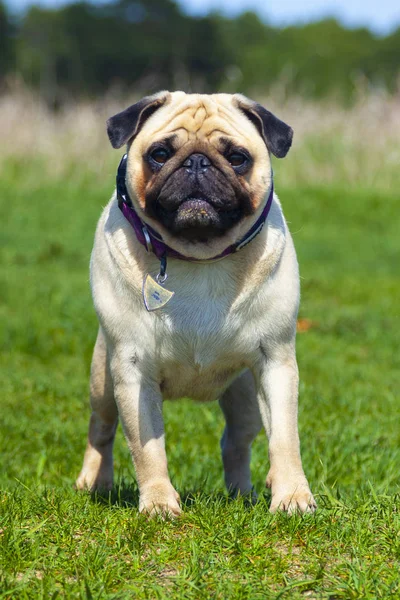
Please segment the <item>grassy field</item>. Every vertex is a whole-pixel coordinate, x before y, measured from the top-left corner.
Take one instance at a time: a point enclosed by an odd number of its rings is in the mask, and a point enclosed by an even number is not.
[[[2,406],[0,412],[0,439],[2,440],[1,502],[0,502],[0,598],[125,598],[233,599],[297,598],[400,598],[400,410],[399,410],[400,318],[398,167],[390,169],[381,155],[381,164],[370,158],[364,163],[356,153],[357,180],[348,181],[342,168],[348,164],[351,171],[353,139],[327,139],[323,132],[309,143],[316,157],[296,185],[296,173],[301,173],[304,157],[295,147],[292,157],[278,165],[276,183],[296,244],[302,275],[301,331],[298,336],[298,359],[301,377],[299,423],[304,467],[320,507],[314,516],[269,515],[268,492],[263,490],[267,471],[267,445],[264,436],[257,438],[252,459],[254,482],[261,498],[253,508],[241,500],[230,501],[224,491],[218,441],[224,425],[217,404],[197,405],[188,400],[165,404],[167,444],[172,479],[184,502],[184,517],[174,522],[147,519],[137,514],[137,490],[128,450],[120,430],[116,436],[116,486],[109,496],[76,493],[71,486],[79,474],[89,415],[87,398],[90,358],[97,325],[89,294],[88,263],[97,216],[112,190],[118,153],[102,162],[102,177],[94,173],[93,158],[61,153],[61,143],[35,156],[31,147],[26,161],[22,145],[7,154],[3,148],[0,183],[0,257]],[[346,155],[324,184],[321,176],[311,177],[331,159],[330,146]],[[378,173],[383,162],[389,171],[384,181]],[[178,430],[178,423],[185,420],[185,431]],[[3,120],[0,132],[10,125]]]

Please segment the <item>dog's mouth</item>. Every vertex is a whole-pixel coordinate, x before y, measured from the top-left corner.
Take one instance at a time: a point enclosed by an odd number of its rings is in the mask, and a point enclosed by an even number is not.
[[[204,241],[214,236],[223,235],[228,228],[239,219],[240,208],[235,207],[228,210],[224,207],[223,201],[216,198],[210,199],[201,195],[191,195],[177,205],[163,206],[162,202],[158,204],[159,215],[167,228],[176,235],[194,241]]]
[[[195,222],[201,224],[208,225],[211,220],[218,218],[218,212],[211,202],[207,199],[203,197],[199,197],[190,197],[181,203],[176,211],[176,219],[179,221],[186,221]]]

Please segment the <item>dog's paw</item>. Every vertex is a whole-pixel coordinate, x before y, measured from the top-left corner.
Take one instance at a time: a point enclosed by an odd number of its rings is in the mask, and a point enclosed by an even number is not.
[[[305,489],[297,489],[297,490],[273,495],[270,508],[270,512],[274,513],[280,510],[289,514],[302,513],[311,513],[315,512],[317,505],[310,490],[307,486]]]
[[[97,490],[102,491],[108,491],[112,489],[113,485],[113,473],[100,473],[97,471],[87,471],[83,468],[77,479],[74,486],[76,490],[86,490],[92,492]]]
[[[271,501],[270,512],[274,513],[280,510],[289,514],[302,513],[311,513],[315,512],[317,505],[309,487],[307,480],[303,477],[296,480],[277,482],[268,477],[266,485],[271,488],[272,497]]]
[[[75,483],[75,489],[80,490],[87,490],[92,492],[97,490],[108,491],[112,489],[113,485],[113,464],[111,450],[111,446],[105,447],[100,451],[89,444],[86,450],[83,465],[80,473]]]
[[[167,517],[174,518],[179,516],[182,511],[179,504],[180,498],[178,494],[169,481],[165,481],[154,481],[150,483],[143,489],[141,489],[139,504],[139,511],[151,517],[158,515],[162,516],[163,518]]]

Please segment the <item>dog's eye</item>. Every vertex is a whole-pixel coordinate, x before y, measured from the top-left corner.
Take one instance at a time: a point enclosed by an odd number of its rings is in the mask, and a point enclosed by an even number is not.
[[[151,157],[156,163],[161,164],[165,164],[167,161],[170,155],[168,151],[164,148],[158,148],[154,150],[153,150],[150,155]]]
[[[167,162],[167,161],[169,157],[169,151],[164,148],[156,148],[150,155],[153,160],[160,165],[162,165]]]
[[[235,152],[230,154],[227,158],[228,162],[230,163],[232,167],[237,167],[241,166],[247,161],[247,157],[244,153]]]

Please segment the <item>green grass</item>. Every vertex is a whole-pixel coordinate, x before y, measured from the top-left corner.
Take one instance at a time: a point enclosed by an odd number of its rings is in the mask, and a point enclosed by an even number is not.
[[[107,497],[73,492],[72,486],[81,466],[89,414],[87,394],[91,352],[96,334],[96,319],[91,303],[88,279],[88,263],[96,220],[111,191],[114,173],[105,173],[102,183],[72,174],[62,182],[46,182],[33,167],[16,165],[0,183],[1,333],[2,397],[0,420],[2,447],[0,550],[0,598],[183,598],[187,599],[344,598],[400,598],[400,462],[399,393],[400,281],[399,277],[400,225],[398,197],[387,192],[320,188],[284,189],[284,170],[278,172],[277,185],[295,241],[302,273],[302,300],[300,317],[311,321],[309,330],[298,335],[298,359],[301,377],[299,420],[304,467],[320,507],[315,516],[270,515],[264,481],[268,469],[265,437],[256,439],[252,461],[254,482],[261,498],[254,507],[227,498],[223,484],[218,442],[224,425],[217,404],[198,405],[186,400],[164,405],[171,477],[184,502],[184,517],[175,521],[148,520],[137,513],[137,489],[128,449],[119,430],[115,449],[116,487]],[[184,432],[177,426],[184,419]]]

